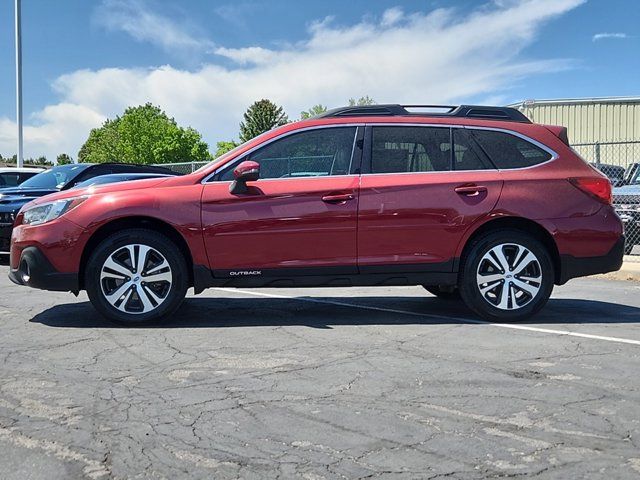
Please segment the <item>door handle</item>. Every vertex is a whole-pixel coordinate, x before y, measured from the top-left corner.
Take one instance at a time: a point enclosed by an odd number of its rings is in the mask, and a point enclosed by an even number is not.
[[[335,204],[344,203],[347,201],[352,200],[356,197],[352,194],[330,194],[322,196],[322,201],[326,203],[330,203]]]
[[[479,185],[465,185],[463,186],[459,186],[454,189],[455,192],[460,195],[471,196],[476,196],[482,193],[487,192],[487,187]]]

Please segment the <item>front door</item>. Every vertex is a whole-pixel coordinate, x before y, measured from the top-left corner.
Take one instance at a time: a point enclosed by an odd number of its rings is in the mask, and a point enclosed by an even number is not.
[[[363,161],[363,173],[361,181],[358,235],[358,261],[361,273],[452,271],[455,252],[465,232],[473,222],[492,211],[500,195],[502,183],[498,178],[497,172],[463,129],[429,126],[371,126],[367,132],[368,153]]]
[[[205,244],[211,269],[216,277],[234,277],[248,275],[273,276],[320,275],[325,273],[350,274],[357,272],[356,242],[359,177],[356,173],[361,157],[361,142],[357,142],[358,129],[354,127],[331,127],[311,129],[284,135],[232,162],[204,185],[202,201],[202,218]],[[260,180],[248,183],[247,193],[233,194],[229,191],[235,166],[246,159],[260,163]]]

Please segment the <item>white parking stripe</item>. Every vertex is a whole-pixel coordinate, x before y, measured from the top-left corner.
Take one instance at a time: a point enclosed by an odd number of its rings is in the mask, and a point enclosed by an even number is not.
[[[640,340],[627,339],[616,337],[602,336],[563,330],[550,329],[517,324],[495,323],[480,320],[457,317],[451,317],[442,315],[428,314],[403,310],[372,306],[329,300],[325,300],[307,297],[299,297],[259,292],[248,290],[229,288],[213,288],[216,290],[227,292],[238,292],[249,295],[273,298],[280,298],[314,303],[329,304],[346,307],[377,311],[429,318],[454,320],[463,323],[486,325],[501,328],[516,330],[530,331],[532,332],[575,337],[618,343],[636,345],[640,346]]]

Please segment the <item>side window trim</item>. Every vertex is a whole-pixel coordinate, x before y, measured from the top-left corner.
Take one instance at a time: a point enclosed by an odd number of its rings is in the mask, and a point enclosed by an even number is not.
[[[250,158],[250,156],[267,146],[278,141],[300,133],[324,129],[345,128],[351,128],[356,127],[350,162],[350,170],[348,175],[360,174],[357,171],[363,159],[361,138],[364,134],[364,125],[348,124],[339,124],[335,125],[314,127],[292,131],[280,136],[274,138],[267,142],[260,144],[224,165],[202,182],[205,184],[219,182],[230,182],[230,180],[220,180],[221,175],[234,168],[240,163]],[[261,179],[261,181],[276,180],[297,180],[317,178],[319,177],[289,177],[291,178],[268,179]]]
[[[463,125],[452,125],[413,123],[377,123],[373,124],[365,124],[365,132],[361,175],[382,175],[415,173],[439,173],[456,172],[452,169],[447,171],[433,172],[407,172],[385,173],[372,173],[372,149],[373,127],[387,127],[391,126],[398,127],[406,126],[423,127],[445,127],[453,131],[453,129],[463,129],[469,131],[471,140],[475,151],[487,165],[487,169],[475,171],[506,170],[498,167],[480,145],[474,135],[472,135],[473,130],[494,131],[512,135],[530,143],[545,151],[551,155],[550,159],[542,163],[535,165],[517,168],[512,168],[507,170],[521,170],[540,167],[555,160],[560,157],[558,153],[546,145],[528,136],[515,131],[500,128]],[[454,152],[452,151],[451,163],[451,168],[453,168],[453,158]],[[451,147],[453,151],[453,142],[451,142]]]

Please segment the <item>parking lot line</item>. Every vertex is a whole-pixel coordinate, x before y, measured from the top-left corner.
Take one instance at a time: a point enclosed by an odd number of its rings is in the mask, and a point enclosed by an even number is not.
[[[640,346],[640,340],[636,340],[617,337],[602,336],[563,330],[550,329],[518,324],[495,323],[479,320],[460,317],[454,317],[416,312],[406,310],[394,309],[329,300],[320,299],[259,292],[249,290],[230,288],[224,288],[218,287],[213,290],[228,292],[237,292],[249,295],[274,298],[278,298],[295,300],[313,303],[330,304],[345,307],[384,312],[428,318],[453,320],[462,323],[485,325],[501,328],[564,336],[576,337],[602,341],[627,344]]]

